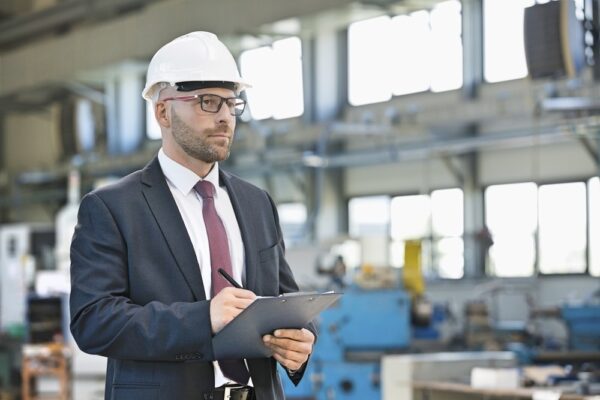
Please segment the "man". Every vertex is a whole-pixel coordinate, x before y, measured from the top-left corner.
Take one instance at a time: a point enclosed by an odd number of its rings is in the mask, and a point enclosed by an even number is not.
[[[233,138],[236,119],[244,110],[245,102],[237,96],[248,85],[241,79],[232,55],[216,36],[207,32],[194,32],[176,39],[161,48],[150,62],[143,97],[154,104],[154,112],[162,133],[162,147],[157,157],[144,168],[107,187],[86,195],[82,201],[71,249],[71,331],[81,350],[108,357],[105,399],[115,400],[210,399],[284,399],[276,366],[278,362],[286,368],[290,379],[297,384],[302,376],[315,339],[312,329],[280,329],[262,339],[275,352],[272,358],[240,360],[215,360],[211,338],[248,306],[256,296],[271,296],[299,290],[284,257],[284,247],[275,206],[267,193],[220,169],[218,162],[227,159]],[[231,287],[217,271],[221,267],[246,289]]]

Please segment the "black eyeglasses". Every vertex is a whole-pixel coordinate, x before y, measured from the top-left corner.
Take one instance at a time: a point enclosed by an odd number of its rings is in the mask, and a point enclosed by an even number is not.
[[[200,110],[210,113],[218,113],[225,102],[229,111],[232,116],[242,116],[246,106],[246,101],[238,97],[230,97],[226,98],[215,94],[197,94],[195,95],[163,98],[162,101],[167,101],[171,100],[178,101],[184,101],[188,102],[197,100],[194,106],[199,106],[196,112],[200,113]]]

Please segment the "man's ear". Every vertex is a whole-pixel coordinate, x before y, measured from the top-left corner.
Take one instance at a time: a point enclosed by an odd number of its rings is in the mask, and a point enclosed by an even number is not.
[[[157,102],[154,106],[155,117],[159,124],[160,125],[166,128],[170,128],[170,120],[168,110],[165,102]]]

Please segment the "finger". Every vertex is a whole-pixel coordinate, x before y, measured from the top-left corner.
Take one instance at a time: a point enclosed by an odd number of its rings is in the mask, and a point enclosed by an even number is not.
[[[273,350],[285,355],[287,351],[292,352],[299,354],[308,356],[312,351],[312,344],[287,339],[283,339],[277,338],[271,336],[264,338],[265,344]]]
[[[308,359],[308,355],[288,349],[275,346],[271,346],[270,348],[275,354],[290,362],[298,363],[302,363]]]
[[[315,336],[312,332],[306,329],[302,328],[303,329],[279,329],[274,332],[274,336],[280,338],[287,338],[298,341],[303,342],[314,343]]]
[[[230,287],[225,287],[220,293],[231,295],[237,298],[246,299],[252,299],[252,300],[256,298],[256,294],[251,291],[246,289]]]
[[[292,351],[299,352],[303,353],[310,352],[311,346],[305,342],[301,342],[293,340],[272,337],[272,338],[268,340],[267,344],[271,346],[276,347],[283,349],[287,349]]]
[[[232,298],[225,302],[225,305],[231,307],[235,308],[239,310],[242,310],[246,308],[251,304],[252,304],[253,300],[248,299]]]
[[[280,353],[274,352],[272,357],[279,362],[284,366],[292,370],[296,370],[301,368],[303,364],[307,361],[308,357],[290,357],[289,355],[285,355]]]
[[[303,362],[297,362],[285,359],[285,358],[278,354],[274,354],[273,356],[275,359],[277,361],[282,365],[287,368],[291,370],[296,370],[300,369],[303,364]]]

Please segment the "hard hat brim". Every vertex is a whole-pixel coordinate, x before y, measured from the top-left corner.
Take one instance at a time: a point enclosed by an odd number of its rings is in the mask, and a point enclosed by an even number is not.
[[[188,81],[184,82],[178,82],[175,84],[177,91],[186,92],[192,91],[200,89],[213,88],[222,88],[234,91],[236,91],[239,85],[235,82],[223,81]]]

